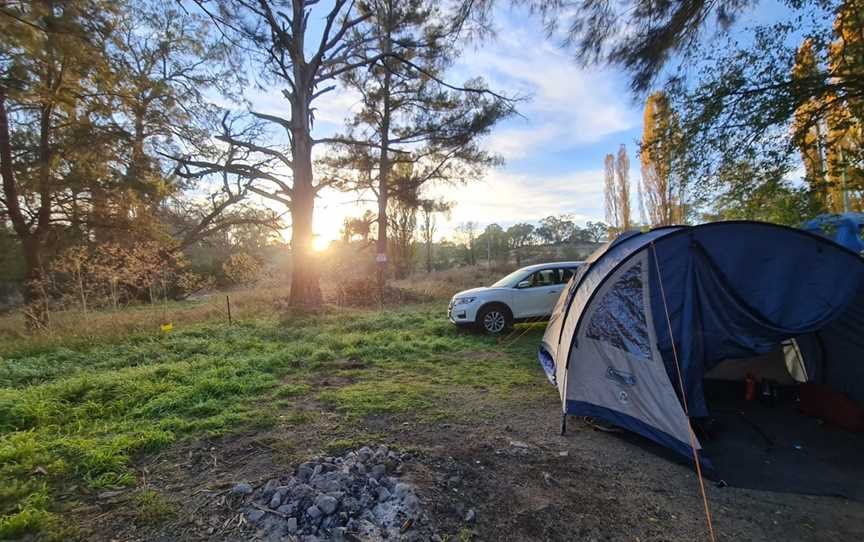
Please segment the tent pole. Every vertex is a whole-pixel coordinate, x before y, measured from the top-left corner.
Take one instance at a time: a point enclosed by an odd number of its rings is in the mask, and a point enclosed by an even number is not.
[[[564,436],[566,432],[566,411],[562,412],[560,428],[560,436]]]

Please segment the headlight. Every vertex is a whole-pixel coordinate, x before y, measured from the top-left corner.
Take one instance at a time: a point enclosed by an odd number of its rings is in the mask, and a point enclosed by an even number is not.
[[[454,301],[454,305],[469,304],[474,302],[477,298],[475,297],[465,297],[461,298],[456,298]]]

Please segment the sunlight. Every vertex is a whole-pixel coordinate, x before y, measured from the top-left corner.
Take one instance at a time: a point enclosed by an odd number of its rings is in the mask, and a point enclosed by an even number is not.
[[[331,241],[330,239],[317,235],[316,235],[313,242],[313,250],[316,252],[322,252],[328,249]]]

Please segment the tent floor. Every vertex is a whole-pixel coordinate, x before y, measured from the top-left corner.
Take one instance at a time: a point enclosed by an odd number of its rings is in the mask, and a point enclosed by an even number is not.
[[[716,422],[706,438],[702,439],[705,454],[714,465],[717,477],[731,486],[770,491],[820,495],[833,495],[864,502],[864,434],[853,433],[825,424],[817,419],[800,415],[794,400],[788,399],[773,406],[767,406],[757,401],[745,401],[740,393],[707,394],[710,413]]]

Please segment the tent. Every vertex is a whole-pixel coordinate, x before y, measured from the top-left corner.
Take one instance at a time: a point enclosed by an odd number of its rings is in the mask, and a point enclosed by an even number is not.
[[[707,375],[724,365],[780,351],[794,378],[824,384],[854,400],[864,402],[864,258],[824,237],[782,226],[748,221],[731,221],[691,226],[662,227],[646,232],[626,232],[594,253],[574,276],[558,300],[539,351],[540,362],[562,398],[562,433],[568,415],[593,417],[636,433],[689,458],[702,446],[687,420],[709,415],[703,387]],[[744,375],[734,369],[725,375]],[[709,457],[699,461],[710,467]]]
[[[802,224],[801,229],[826,237],[858,253],[864,252],[864,213],[856,212],[848,212],[840,214],[824,214]]]

